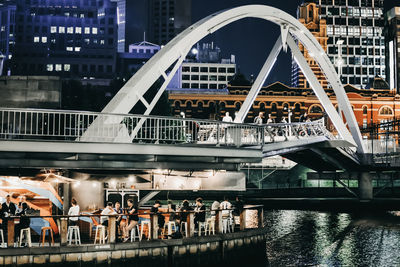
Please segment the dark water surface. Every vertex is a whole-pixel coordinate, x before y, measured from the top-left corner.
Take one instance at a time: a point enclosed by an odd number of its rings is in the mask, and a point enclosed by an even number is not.
[[[400,266],[400,217],[393,213],[365,214],[355,214],[309,211],[279,210],[277,211],[265,211],[264,215],[266,225],[268,229],[267,248],[267,253],[270,266],[396,266]]]

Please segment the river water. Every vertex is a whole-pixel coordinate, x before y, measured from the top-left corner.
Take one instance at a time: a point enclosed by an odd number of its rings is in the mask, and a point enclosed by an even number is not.
[[[400,217],[394,213],[386,212],[375,214],[356,214],[325,212],[308,211],[279,210],[275,211],[264,211],[265,223],[268,230],[267,249],[269,266],[386,266],[400,266]]]

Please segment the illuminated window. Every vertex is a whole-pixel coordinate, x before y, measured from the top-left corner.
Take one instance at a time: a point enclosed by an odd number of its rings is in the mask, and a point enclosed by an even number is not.
[[[98,33],[98,29],[95,27],[93,27],[92,30],[92,34],[97,34]]]
[[[50,32],[53,33],[57,33],[57,27],[55,26],[53,26],[50,28]]]
[[[65,33],[65,27],[61,26],[59,28],[59,33]]]
[[[47,71],[51,72],[52,70],[53,72],[53,64],[47,64]]]
[[[73,47],[66,47],[66,50],[69,51],[73,51]]]
[[[64,71],[70,71],[70,64],[64,64]]]
[[[82,47],[75,47],[75,51],[78,52],[80,52],[81,48]]]
[[[322,114],[323,112],[322,108],[318,105],[314,105],[310,108],[309,113],[312,114]]]
[[[40,40],[40,38],[38,37],[34,37],[34,43],[38,43]]]
[[[84,18],[85,17],[84,14],[80,14],[80,18]]]
[[[62,64],[56,64],[55,67],[55,71],[62,71]]]
[[[55,43],[54,44],[56,43],[56,39],[51,39],[51,43]]]
[[[86,38],[88,39],[84,39],[85,44],[90,44],[90,39]]]
[[[391,107],[387,106],[384,106],[380,109],[379,114],[380,115],[393,115],[393,111]]]
[[[104,40],[100,40],[100,44],[104,45],[105,41],[104,43]]]
[[[69,34],[73,34],[73,27],[68,27],[67,30],[68,35]]]
[[[85,35],[86,34],[90,34],[90,27],[85,27],[84,30]]]
[[[82,33],[82,28],[80,27],[75,27],[75,33],[80,34]]]
[[[42,43],[47,43],[47,37],[42,37],[42,41],[41,39]]]
[[[1,30],[2,32],[5,31],[5,26],[1,26]]]

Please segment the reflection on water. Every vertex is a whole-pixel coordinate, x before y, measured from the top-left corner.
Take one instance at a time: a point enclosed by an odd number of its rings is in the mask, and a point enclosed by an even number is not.
[[[393,213],[386,213],[371,215],[359,215],[339,213],[304,211],[265,211],[265,222],[268,229],[267,252],[270,266],[396,266],[400,266],[400,217]]]

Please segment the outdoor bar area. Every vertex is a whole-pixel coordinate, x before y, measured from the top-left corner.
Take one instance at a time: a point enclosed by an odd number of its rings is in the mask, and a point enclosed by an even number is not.
[[[86,263],[99,264],[110,264],[116,262],[133,262],[139,264],[150,261],[153,266],[181,266],[195,254],[203,252],[205,256],[198,262],[204,265],[206,258],[214,262],[215,256],[223,262],[228,252],[237,248],[241,253],[247,251],[244,247],[254,250],[254,246],[260,247],[264,238],[263,205],[244,205],[238,208],[232,205],[215,208],[213,203],[205,201],[201,210],[196,209],[197,205],[191,198],[202,195],[201,183],[195,177],[201,176],[203,180],[215,176],[225,176],[225,171],[219,174],[208,171],[201,173],[192,173],[193,177],[192,181],[182,173],[169,172],[167,177],[162,169],[133,175],[110,176],[106,175],[92,175],[70,172],[67,178],[65,173],[53,170],[44,170],[35,176],[24,177],[10,176],[0,176],[0,196],[2,201],[0,237],[1,241],[0,258],[0,266],[14,266],[42,264],[82,264]],[[165,200],[155,201],[156,197],[146,203],[148,196],[141,196],[140,190],[152,193],[152,188],[168,188],[169,190],[194,189],[190,200]],[[137,216],[135,225],[127,230],[126,225],[130,223],[133,216]],[[118,207],[121,212],[104,213],[109,208],[114,209]],[[77,205],[80,209],[78,214],[70,213]],[[10,206],[15,206],[15,211],[7,212]],[[132,205],[128,203],[134,203],[136,210],[132,214]],[[230,183],[232,187],[240,188],[240,185]]]

